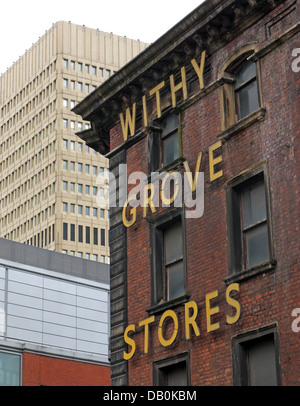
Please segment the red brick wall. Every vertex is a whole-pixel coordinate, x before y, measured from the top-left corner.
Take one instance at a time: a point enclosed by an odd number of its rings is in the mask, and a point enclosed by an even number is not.
[[[182,116],[182,139],[183,155],[188,161],[190,168],[194,171],[198,153],[203,152],[201,171],[205,172],[205,210],[202,219],[187,219],[186,228],[188,291],[199,308],[198,324],[202,335],[186,341],[184,335],[184,307],[180,306],[175,310],[179,317],[179,331],[176,341],[167,349],[160,345],[157,335],[159,316],[149,331],[149,354],[144,354],[144,329],[137,328],[134,338],[137,345],[136,355],[129,361],[129,385],[151,385],[153,381],[153,362],[184,352],[190,352],[192,385],[233,385],[232,348],[232,338],[239,334],[276,323],[279,332],[281,374],[283,385],[299,385],[299,367],[300,363],[299,336],[291,331],[292,309],[300,307],[299,248],[300,223],[299,218],[300,185],[299,128],[299,74],[291,71],[292,49],[299,47],[299,33],[290,40],[276,48],[262,59],[261,64],[263,103],[267,110],[265,120],[251,125],[248,129],[235,135],[223,144],[222,151],[224,176],[213,183],[209,182],[208,148],[217,141],[221,130],[220,93],[218,88],[185,110]],[[273,244],[277,265],[274,273],[258,275],[240,283],[239,301],[242,311],[240,320],[233,326],[226,325],[226,315],[228,308],[225,299],[225,279],[228,275],[225,182],[265,159],[268,163],[271,201]],[[137,220],[133,227],[127,229],[128,324],[137,324],[148,317],[147,311],[151,302],[149,224],[142,216],[142,210],[138,209]],[[218,67],[235,49],[248,42],[257,41],[260,49],[275,37],[266,38],[266,24],[281,11],[282,6],[211,57],[212,81],[216,80]],[[128,174],[138,170],[147,173],[147,141],[145,137],[127,150]],[[205,295],[215,290],[219,290],[219,297],[213,301],[213,306],[220,306],[220,312],[216,317],[221,329],[211,333],[206,332]],[[285,25],[284,20],[277,27],[277,36],[297,22],[297,12]],[[116,127],[111,135],[114,147],[121,144],[120,127]]]
[[[51,386],[110,386],[110,369],[109,367],[75,361],[44,356],[24,352],[23,355],[23,379],[22,377],[23,386],[38,386],[42,385]]]

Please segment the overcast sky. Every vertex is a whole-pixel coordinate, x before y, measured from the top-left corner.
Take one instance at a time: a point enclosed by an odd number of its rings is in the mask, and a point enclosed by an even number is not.
[[[152,43],[204,1],[205,0],[186,0],[182,1],[166,0],[54,0],[47,1],[35,0],[10,0],[3,1],[1,6],[0,41],[0,73],[3,73],[28,49],[56,22],[62,20],[108,32],[134,39]]]

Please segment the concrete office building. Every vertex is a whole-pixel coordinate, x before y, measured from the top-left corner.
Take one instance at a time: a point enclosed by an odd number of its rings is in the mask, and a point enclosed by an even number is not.
[[[110,384],[109,344],[109,265],[85,260],[2,239],[0,239],[0,386],[105,386]]]
[[[299,321],[300,279],[299,247],[300,147],[299,139],[300,117],[300,2],[295,0],[207,0],[79,104],[74,110],[85,119],[97,124],[90,133],[97,142],[97,150],[106,151],[110,161],[110,171],[118,178],[127,164],[127,176],[136,175],[136,183],[128,181],[128,192],[124,198],[124,175],[119,179],[116,207],[111,208],[110,236],[111,240],[111,371],[112,385],[199,385],[300,385]]]
[[[87,129],[90,125],[70,111],[76,104],[146,47],[145,43],[65,22],[57,22],[15,63],[0,77],[0,237],[80,257],[109,263],[108,231],[109,207],[99,207],[95,198],[105,192],[96,181],[98,175],[104,173],[108,167],[107,161],[104,157],[87,147],[85,142],[79,141],[74,133]]]

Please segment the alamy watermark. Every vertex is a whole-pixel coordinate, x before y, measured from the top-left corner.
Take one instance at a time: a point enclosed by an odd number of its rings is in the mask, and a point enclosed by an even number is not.
[[[111,172],[107,172],[98,176],[96,181],[100,188],[96,198],[98,206],[102,208],[119,207],[143,208],[144,213],[149,209],[153,212],[159,207],[181,207],[185,206],[185,212],[186,218],[199,218],[203,216],[204,210],[204,172],[197,172],[193,175],[186,166],[186,171],[182,174],[178,171],[164,172],[153,172],[149,175],[139,171],[133,172],[128,177],[127,164],[120,164],[118,168],[118,177],[116,178]],[[128,186],[133,186],[128,192]]]

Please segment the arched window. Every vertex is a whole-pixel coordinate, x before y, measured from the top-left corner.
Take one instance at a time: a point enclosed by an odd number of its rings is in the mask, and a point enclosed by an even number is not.
[[[235,53],[224,62],[220,70],[220,77],[223,81],[221,92],[221,105],[223,121],[222,123],[223,131],[242,119],[248,116],[262,107],[260,79],[258,62],[252,59],[255,50],[248,46]]]

